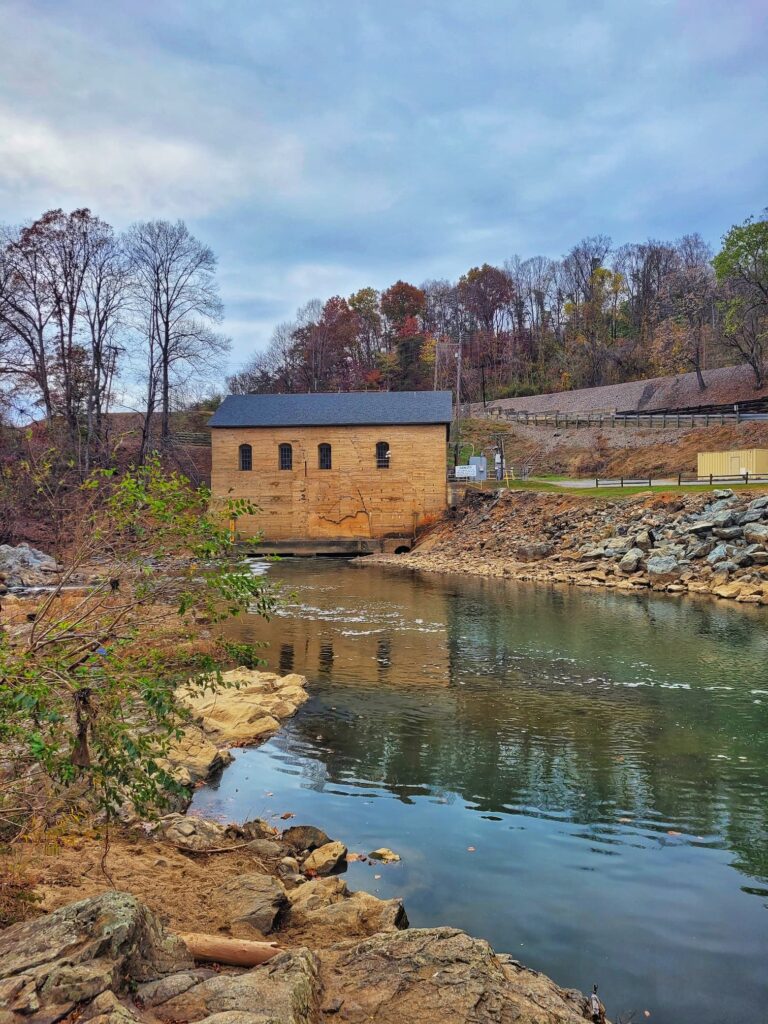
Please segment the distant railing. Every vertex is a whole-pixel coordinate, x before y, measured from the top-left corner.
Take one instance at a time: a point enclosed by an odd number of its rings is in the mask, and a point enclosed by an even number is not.
[[[211,437],[210,432],[174,431],[171,435],[170,440],[173,445],[182,446],[211,446]]]
[[[678,487],[688,484],[707,484],[711,486],[722,483],[753,484],[768,482],[768,474],[756,474],[748,472],[735,475],[721,475],[715,474],[701,475],[682,473],[677,473],[676,482]],[[622,477],[624,476],[607,478],[595,477],[595,487],[635,487],[639,486],[651,488],[654,484],[653,478]],[[674,485],[674,478],[667,477],[657,478],[655,482],[656,486],[667,486]]]
[[[768,412],[722,412],[700,413],[678,412],[648,413],[608,413],[598,412],[582,413],[548,412],[532,413],[489,406],[485,413],[486,418],[504,420],[521,424],[559,428],[586,428],[596,426],[614,428],[658,428],[710,426],[761,420],[768,421]]]

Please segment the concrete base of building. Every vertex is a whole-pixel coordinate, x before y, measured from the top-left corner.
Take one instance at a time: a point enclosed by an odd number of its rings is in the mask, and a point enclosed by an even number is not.
[[[413,545],[413,538],[408,536],[380,538],[303,538],[280,540],[262,540],[255,544],[251,553],[255,555],[274,555],[298,557],[320,557],[324,556],[351,557],[376,553],[402,553],[410,550]]]

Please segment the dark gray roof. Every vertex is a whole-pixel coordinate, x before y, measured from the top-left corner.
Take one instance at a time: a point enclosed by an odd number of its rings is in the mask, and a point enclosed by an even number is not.
[[[231,395],[226,397],[209,422],[209,427],[247,427],[438,424],[449,423],[452,418],[452,393],[448,391],[423,391],[419,392],[360,392],[338,393]]]

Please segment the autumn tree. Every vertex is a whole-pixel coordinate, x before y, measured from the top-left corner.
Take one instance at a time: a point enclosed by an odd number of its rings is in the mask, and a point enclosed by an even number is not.
[[[722,290],[724,318],[724,341],[727,347],[747,363],[752,369],[757,387],[762,387],[766,378],[766,358],[768,354],[768,209],[760,220],[749,218],[741,225],[736,225],[724,236],[722,248],[712,262]]]
[[[380,364],[385,368],[385,375],[391,384],[394,375],[399,388],[418,388],[424,384],[423,367],[419,366],[422,346],[425,339],[420,320],[426,308],[426,297],[423,290],[400,280],[382,293],[380,307],[387,323],[385,335],[389,354],[396,354],[398,370],[395,376],[392,372],[393,366],[384,361]]]
[[[511,277],[503,270],[485,263],[480,267],[471,268],[459,281],[458,288],[463,304],[482,330],[489,336],[500,331],[506,324],[515,295]]]

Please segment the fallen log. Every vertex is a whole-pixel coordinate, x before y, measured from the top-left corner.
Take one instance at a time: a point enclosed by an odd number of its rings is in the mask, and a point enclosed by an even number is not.
[[[284,951],[276,942],[256,941],[225,937],[201,933],[184,933],[179,936],[196,960],[205,960],[235,966],[251,967],[264,963]]]

